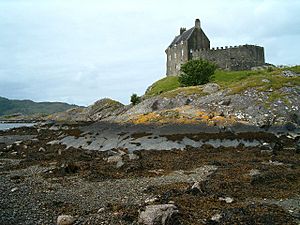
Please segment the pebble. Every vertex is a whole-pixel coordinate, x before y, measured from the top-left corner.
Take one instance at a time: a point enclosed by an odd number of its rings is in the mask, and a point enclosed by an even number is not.
[[[154,198],[147,198],[145,201],[146,204],[151,204],[159,200],[157,197],[152,197]]]
[[[105,211],[105,208],[101,208],[96,212],[101,213]]]
[[[119,163],[117,162],[122,161],[122,157],[119,155],[114,155],[116,156],[111,156],[107,158],[107,162],[110,163]]]
[[[218,213],[214,215],[211,217],[212,222],[213,221],[219,222],[222,217],[222,215]]]
[[[128,155],[130,161],[131,160],[135,160],[139,159],[139,156],[135,154],[132,153]]]
[[[256,169],[251,169],[249,173],[250,176],[253,176],[260,175],[260,171]]]
[[[45,148],[41,147],[39,148],[39,152],[45,152],[46,151]]]
[[[229,197],[224,197],[226,198],[220,197],[219,198],[220,201],[225,201],[227,203],[232,203],[234,201],[233,198]]]
[[[18,190],[20,188],[14,187],[16,188],[12,188],[11,191],[12,192],[14,192]]]
[[[70,225],[74,224],[75,220],[76,219],[72,216],[68,215],[60,215],[59,217],[58,215],[57,221],[57,225]]]

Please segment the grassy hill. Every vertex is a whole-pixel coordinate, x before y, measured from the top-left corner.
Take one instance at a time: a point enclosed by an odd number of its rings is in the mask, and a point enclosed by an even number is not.
[[[78,107],[75,105],[71,105],[66,103],[56,102],[41,102],[37,103],[30,100],[10,100],[6,98],[0,97],[0,116],[7,116],[15,114],[30,115],[38,114],[47,115],[52,114],[57,112],[61,112],[67,110],[71,108]]]
[[[256,87],[263,91],[271,88],[276,90],[284,86],[289,86],[300,85],[300,77],[285,77],[280,75],[284,70],[288,70],[292,71],[296,73],[300,73],[300,66],[295,66],[289,68],[279,69],[281,68],[276,68],[268,70],[246,71],[229,71],[217,70],[211,78],[210,82],[218,83],[222,88],[231,88],[232,93],[238,93],[248,88],[252,87]],[[186,92],[191,94],[193,93],[200,94],[196,87],[181,87],[177,76],[169,76],[157,81],[150,86],[145,93],[145,97],[150,97],[158,95],[172,96],[182,92]],[[265,82],[265,79],[269,81]]]

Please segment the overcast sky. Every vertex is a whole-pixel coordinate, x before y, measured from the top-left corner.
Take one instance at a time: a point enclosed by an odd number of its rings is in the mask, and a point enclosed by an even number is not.
[[[286,64],[290,65],[299,64],[300,48],[300,0],[212,0],[208,1],[194,0],[109,0],[105,1],[91,0],[0,0],[0,96],[16,99],[31,99],[35,101],[62,101],[82,105],[88,105],[101,98],[109,97],[128,104],[131,93],[143,94],[146,88],[153,82],[165,76],[165,64],[166,58],[164,50],[178,33],[180,27],[193,27],[195,18],[200,18],[202,28],[211,41],[211,47],[216,47],[246,44],[257,44],[265,47],[265,53],[266,61],[277,65]]]

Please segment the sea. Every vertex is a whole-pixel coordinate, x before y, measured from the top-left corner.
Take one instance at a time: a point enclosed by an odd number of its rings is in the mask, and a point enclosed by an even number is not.
[[[14,128],[25,127],[29,127],[35,125],[34,123],[1,123],[0,121],[0,130],[6,130]]]

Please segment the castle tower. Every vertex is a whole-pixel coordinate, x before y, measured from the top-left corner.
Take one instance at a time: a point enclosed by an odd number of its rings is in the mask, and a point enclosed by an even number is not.
[[[209,40],[201,28],[201,24],[199,19],[195,19],[195,26],[187,30],[184,28],[180,28],[180,34],[174,38],[172,42],[166,50],[167,58],[167,76],[177,76],[180,72],[181,65],[185,63],[192,58],[193,52],[202,49],[210,49],[210,42]]]

